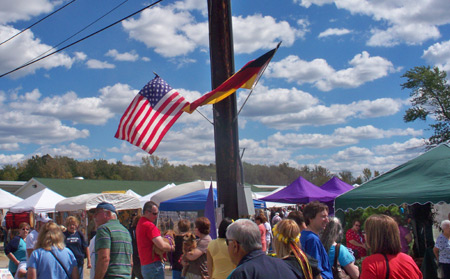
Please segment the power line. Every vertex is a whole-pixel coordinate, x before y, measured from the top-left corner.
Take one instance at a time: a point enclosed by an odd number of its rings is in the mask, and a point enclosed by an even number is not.
[[[0,45],[1,45],[9,41],[27,30],[41,22],[47,18],[58,12],[66,7],[76,1],[77,0],[72,0],[72,1],[68,3],[60,8],[51,13],[38,21],[32,24],[26,28],[21,30],[21,31],[4,41],[0,43]]]
[[[23,64],[24,65],[25,65],[41,57],[52,50],[55,49],[62,44],[66,42],[77,35],[91,26],[109,14],[127,2],[129,1],[127,0],[124,1],[100,17],[77,32],[66,39],[62,41],[56,45],[50,48],[46,51],[34,58]]]
[[[0,74],[0,78],[1,78],[16,71],[26,67],[46,58],[72,46],[107,29],[121,22],[122,21],[127,19],[159,3],[164,0],[159,0],[149,5],[115,22],[91,34],[86,36],[81,39],[74,42],[62,48],[44,56],[38,59],[32,61],[14,69],[1,75]]]

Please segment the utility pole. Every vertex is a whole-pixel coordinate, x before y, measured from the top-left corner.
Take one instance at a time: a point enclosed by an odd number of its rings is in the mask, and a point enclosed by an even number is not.
[[[241,173],[242,173],[239,155],[239,143],[236,94],[231,94],[229,97],[213,105],[214,129],[218,201],[219,205],[224,205],[224,217],[229,217],[235,219],[240,217],[238,201],[238,187],[242,187],[243,183]],[[210,49],[211,72],[212,88],[216,88],[234,73],[234,58],[232,28],[232,21],[230,0],[208,0],[209,37]]]

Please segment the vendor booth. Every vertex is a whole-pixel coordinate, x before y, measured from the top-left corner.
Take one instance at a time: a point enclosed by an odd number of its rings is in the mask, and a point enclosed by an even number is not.
[[[352,209],[395,205],[399,206],[404,205],[411,220],[415,239],[414,246],[414,255],[418,258],[423,258],[424,263],[423,267],[424,277],[433,276],[425,273],[435,270],[435,267],[431,267],[434,263],[434,256],[432,250],[434,243],[432,232],[434,210],[433,205],[441,202],[450,203],[450,147],[446,144],[442,144],[403,164],[383,174],[340,196],[335,201],[336,210],[341,211]],[[439,222],[442,220],[434,220]]]
[[[312,201],[318,201],[326,203],[334,200],[335,196],[334,194],[321,189],[321,188],[308,181],[301,176],[296,179],[296,180],[286,187],[280,190],[275,193],[262,198],[260,200],[271,202],[275,202],[293,204],[306,204]]]
[[[64,199],[56,204],[55,209],[58,213],[57,222],[64,225],[64,219],[71,215],[76,217],[81,221],[80,224],[79,230],[83,232],[87,237],[91,238],[91,234],[94,229],[93,214],[90,210],[95,209],[98,204],[102,202],[107,202],[114,205],[118,213],[118,219],[126,228],[141,207],[139,198],[128,194],[112,193],[102,193],[100,194],[90,193]]]
[[[57,203],[66,198],[57,193],[47,188],[21,201],[10,208],[10,212],[17,213],[31,211],[35,213],[51,213],[55,211],[55,206]]]
[[[0,189],[0,209],[8,209],[15,205],[23,200],[23,199],[12,194],[2,189]]]

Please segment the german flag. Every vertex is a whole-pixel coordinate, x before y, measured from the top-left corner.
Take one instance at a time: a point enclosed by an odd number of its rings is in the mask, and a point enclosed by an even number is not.
[[[281,41],[275,48],[256,59],[249,62],[242,68],[236,73],[229,78],[214,90],[204,95],[184,108],[184,111],[190,113],[194,112],[197,108],[197,107],[209,104],[214,104],[222,100],[235,92],[238,88],[252,89],[255,84],[258,80],[271,60],[281,43]]]

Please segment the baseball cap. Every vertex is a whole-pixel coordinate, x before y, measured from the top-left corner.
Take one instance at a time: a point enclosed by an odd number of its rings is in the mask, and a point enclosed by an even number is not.
[[[50,219],[46,213],[39,213],[36,218],[36,221],[39,222],[48,223],[46,222],[54,221],[51,218]]]
[[[110,204],[112,203],[102,202],[97,205],[96,209],[103,209],[108,210],[114,213],[116,213],[116,209],[115,209],[114,205]]]

